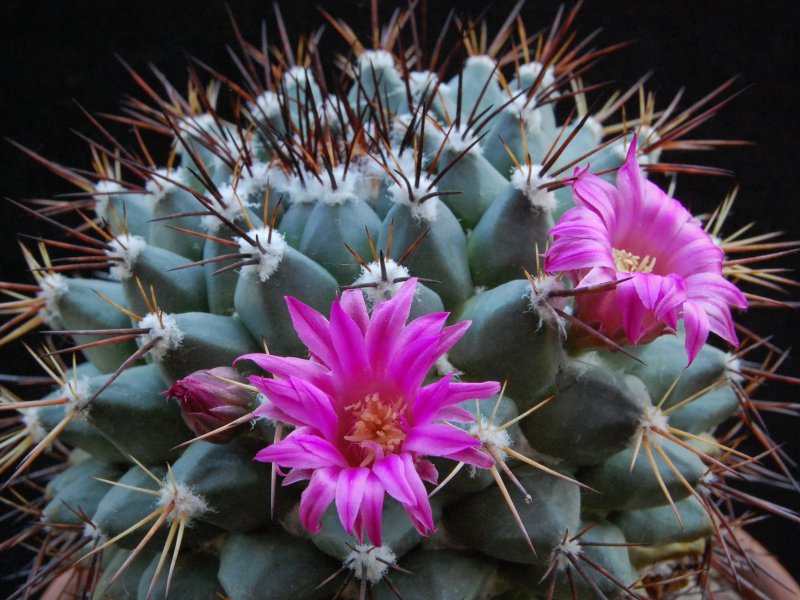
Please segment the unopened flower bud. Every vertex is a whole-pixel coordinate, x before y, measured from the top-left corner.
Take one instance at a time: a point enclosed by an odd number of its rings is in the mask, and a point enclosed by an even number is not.
[[[247,383],[238,371],[230,367],[219,367],[207,370],[199,370],[178,381],[164,393],[168,397],[178,399],[183,420],[192,431],[199,436],[208,433],[226,425],[250,413],[256,395],[246,388],[230,382]],[[213,443],[227,443],[242,432],[243,426],[237,426],[204,439]]]

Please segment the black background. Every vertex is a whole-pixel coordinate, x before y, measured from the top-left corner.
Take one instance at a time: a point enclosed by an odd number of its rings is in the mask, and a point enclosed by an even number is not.
[[[588,0],[576,24],[582,35],[603,27],[597,43],[604,46],[628,39],[636,43],[605,60],[586,81],[613,81],[624,87],[652,68],[655,72],[648,83],[663,108],[681,87],[686,87],[684,107],[732,76],[740,76],[735,88],[746,91],[699,131],[703,137],[747,139],[755,145],[687,157],[667,156],[673,163],[684,159],[734,170],[734,178],[681,177],[677,195],[697,213],[712,208],[737,181],[742,187],[730,230],[756,219],[759,232],[779,230],[800,238],[798,157],[800,77],[800,7],[792,0],[762,2],[722,0],[682,1]],[[125,95],[144,98],[113,54],[117,53],[139,72],[153,63],[182,90],[189,56],[195,56],[231,75],[236,73],[224,47],[235,42],[222,1],[129,2],[90,0],[4,0],[0,5],[0,135],[15,140],[60,163],[88,169],[89,151],[71,129],[98,137],[77,108],[76,101],[91,112],[117,112]],[[7,143],[0,141],[0,196],[19,200],[74,191],[69,185],[46,172]],[[1,280],[25,281],[14,232],[37,232],[38,225],[5,202],[0,203]],[[772,338],[780,347],[794,346],[800,323],[797,312],[787,311],[754,311],[739,319]],[[751,529],[798,576],[794,554],[798,528],[772,517]],[[246,38],[257,42],[261,19],[267,18],[271,35],[276,32],[269,2],[229,2]],[[290,32],[306,32],[323,21],[315,3],[279,1]],[[369,22],[369,3],[364,0],[342,0],[318,4],[349,22],[362,33]],[[530,32],[547,25],[559,5],[551,0],[530,0],[522,11]],[[798,421],[781,417],[771,419],[772,431],[792,456],[798,456]],[[17,345],[2,350],[0,372],[34,372]],[[794,401],[798,388],[772,383],[758,391],[758,397]],[[324,62],[330,62],[332,50],[346,51],[336,33],[329,28],[324,35]],[[489,7],[488,18],[497,27],[514,2],[497,1]],[[760,490],[761,494],[798,510],[797,495],[775,490]],[[429,1],[433,35],[450,3]],[[457,3],[458,10],[475,14],[487,4],[473,1]],[[791,356],[782,372],[800,374],[800,361]],[[132,137],[120,126],[114,130],[129,143]],[[391,3],[381,2],[384,17],[389,15]],[[797,258],[790,258],[782,264],[796,268]]]

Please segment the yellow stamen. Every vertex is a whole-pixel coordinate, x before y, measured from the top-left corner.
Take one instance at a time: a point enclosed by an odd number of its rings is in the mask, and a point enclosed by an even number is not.
[[[382,401],[379,393],[371,393],[361,400],[344,408],[353,413],[356,419],[349,435],[345,436],[345,440],[356,443],[369,451],[362,466],[366,466],[374,460],[374,453],[371,448],[376,444],[388,454],[398,451],[406,436],[403,426],[402,419],[405,412],[405,405],[401,398],[389,403]]]
[[[629,272],[652,273],[656,262],[656,258],[646,255],[643,259],[623,249],[612,248],[612,251],[615,267],[619,272]]]

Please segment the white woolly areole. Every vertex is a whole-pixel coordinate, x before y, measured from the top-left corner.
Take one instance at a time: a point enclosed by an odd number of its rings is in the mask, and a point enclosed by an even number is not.
[[[81,377],[76,380],[72,379],[68,380],[65,385],[61,386],[60,393],[63,397],[67,398],[70,404],[76,409],[80,411],[87,407],[93,395],[90,388],[89,379],[85,377]]]
[[[112,196],[115,196],[127,191],[122,185],[114,181],[106,180],[101,180],[94,185],[95,191],[93,195],[95,202],[94,210],[97,216],[101,218],[106,218],[108,211],[108,205]]]
[[[178,122],[177,127],[180,134],[199,137],[206,133],[217,133],[219,129],[213,116],[208,113],[203,113],[198,115],[188,116]],[[179,152],[181,152],[183,147],[179,142],[177,146]]]
[[[256,98],[255,102],[250,103],[250,108],[256,117],[261,117],[272,118],[280,115],[281,109],[277,94],[270,90],[266,90]]]
[[[47,433],[40,420],[40,409],[35,407],[28,409],[22,409],[22,422],[29,436],[37,443],[46,437]]]
[[[145,190],[150,193],[152,201],[155,205],[162,200],[172,191],[178,187],[176,183],[184,184],[185,180],[182,172],[176,169],[158,169],[145,184]]]
[[[413,71],[409,73],[408,84],[413,97],[418,97],[424,92],[431,92],[436,86],[438,80],[435,72],[427,71]],[[440,84],[437,91],[444,91],[441,89],[443,84]]]
[[[278,169],[273,171],[271,163],[265,162],[256,162],[248,167],[242,169],[242,172],[237,182],[236,189],[241,198],[256,199],[261,200],[269,183],[270,176],[280,172]],[[257,198],[252,197],[257,196]]]
[[[218,187],[223,205],[218,203],[215,207],[215,210],[229,221],[234,221],[243,214],[243,210],[253,205],[246,201],[244,195],[234,191],[230,184],[225,184]],[[209,214],[201,217],[201,224],[209,233],[214,234],[218,232],[224,225],[223,221],[215,214]]]
[[[742,360],[737,356],[729,352],[725,357],[725,365],[726,371],[725,376],[728,381],[736,383],[740,383],[744,381],[744,377],[741,373],[742,367]]]
[[[587,130],[592,133],[595,142],[598,143],[601,141],[604,136],[604,129],[602,123],[592,116],[589,116],[584,122],[583,128]]]
[[[48,325],[52,326],[57,325],[59,317],[59,312],[57,304],[59,299],[68,292],[69,283],[67,278],[57,273],[49,273],[44,276],[40,282],[40,290],[36,295],[37,298],[44,300],[44,304],[39,311],[39,315]]]
[[[492,425],[480,427],[478,423],[471,425],[469,433],[475,436],[482,445],[489,448],[504,448],[512,446],[512,441],[510,436],[506,429],[499,428]]]
[[[284,77],[291,80],[300,86],[305,87],[306,82],[313,79],[309,70],[307,67],[295,66],[285,72]]]
[[[571,562],[568,557],[577,558],[582,552],[582,548],[578,540],[572,539],[559,544],[553,549],[553,559],[558,569],[563,570],[569,566]]]
[[[520,66],[518,72],[518,80],[528,79],[532,82],[534,82],[542,71],[543,64],[537,61],[534,61]],[[553,67],[551,66],[546,68],[545,72],[540,81],[538,88],[540,90],[551,87],[555,82],[555,73]]]
[[[399,265],[392,259],[385,259],[384,263],[386,268],[387,278],[386,282],[382,279],[381,268],[379,262],[373,262],[368,265],[370,270],[362,265],[359,277],[354,281],[354,285],[361,285],[368,284],[372,286],[361,288],[370,306],[374,306],[383,301],[391,299],[398,292],[401,287],[403,282],[393,283],[395,279],[404,278],[409,278],[409,271],[405,266]]]
[[[636,159],[638,164],[643,166],[656,163],[660,160],[660,150],[656,149],[648,153],[642,151],[643,148],[658,141],[660,138],[654,129],[646,125],[640,125],[635,131],[637,138],[637,148]],[[613,144],[611,148],[617,157],[623,161],[627,158],[627,154],[631,143],[630,139],[624,138]]]
[[[529,99],[527,95],[523,94],[512,99],[510,103],[506,106],[505,110],[520,118],[523,121],[528,139],[542,135],[543,120],[542,117],[542,109],[538,107],[534,99]]]
[[[644,409],[644,413],[640,420],[640,426],[644,436],[650,444],[659,445],[662,438],[655,430],[660,430],[664,431],[668,429],[668,417],[657,406],[650,406]]]
[[[388,187],[388,191],[392,202],[403,205],[408,206],[411,214],[415,219],[430,223],[435,222],[438,216],[439,202],[438,197],[430,197],[420,203],[416,199],[436,191],[437,187],[431,187],[432,180],[422,173],[418,187],[413,184],[413,175],[409,177],[412,184],[411,190],[412,196],[409,196],[409,190],[405,183],[401,178],[399,182],[393,180]]]
[[[478,55],[469,56],[466,61],[465,65],[468,69],[468,67],[480,66],[487,67],[490,69],[494,69],[496,63],[495,59],[488,55],[482,54]]]
[[[341,204],[346,201],[356,199],[356,182],[359,174],[348,170],[347,176],[345,176],[344,165],[338,165],[332,169],[333,179],[335,183],[335,190],[330,175],[326,172],[320,173],[320,179],[313,178],[311,181],[307,180],[307,187],[316,200],[332,206]]]
[[[460,374],[460,371],[449,361],[449,357],[447,353],[444,353],[434,364],[434,369],[436,370],[437,374],[443,377],[453,373]]]
[[[537,212],[541,211],[546,213],[550,213],[555,210],[557,204],[554,192],[539,187],[552,182],[552,179],[546,176],[539,176],[539,172],[542,166],[537,164],[529,165],[525,165],[520,169],[515,169],[512,175],[511,180],[512,185],[524,195],[529,201],[532,209]]]
[[[173,315],[163,313],[159,315],[154,313],[148,313],[138,324],[139,328],[149,332],[137,338],[141,347],[158,338],[158,340],[149,352],[158,360],[171,351],[180,347],[183,341],[184,334],[179,328]]]
[[[539,328],[543,323],[551,327],[557,328],[562,336],[566,337],[566,330],[564,320],[556,311],[555,308],[562,310],[566,309],[566,300],[560,296],[552,297],[551,292],[561,291],[565,288],[555,276],[536,277],[530,291],[527,295],[529,299],[531,308],[536,313],[540,320]]]
[[[394,68],[394,58],[390,52],[380,49],[376,50],[365,50],[358,58],[358,67],[363,72],[369,73],[372,68],[376,71],[386,69]]]
[[[108,243],[109,248],[105,252],[109,258],[117,259],[110,268],[109,274],[112,279],[117,280],[123,280],[131,277],[131,270],[138,256],[147,245],[143,237],[127,234],[119,236]]]
[[[396,559],[396,555],[389,547],[385,545],[378,547],[366,544],[356,545],[354,551],[347,555],[344,561],[344,565],[353,571],[356,578],[360,580],[365,580],[371,583],[375,583],[384,577],[389,568],[389,565],[394,563]]]
[[[247,265],[242,267],[242,271],[255,271],[262,282],[267,281],[278,268],[288,247],[284,235],[273,229],[270,237],[270,229],[266,227],[249,231],[250,238],[259,242],[263,251],[242,236],[236,239],[240,249],[240,253],[256,257],[259,261],[257,265]]]
[[[156,506],[162,509],[172,505],[173,509],[168,518],[169,523],[176,518],[186,521],[187,525],[194,519],[204,513],[209,512],[209,507],[207,501],[201,496],[196,494],[187,486],[181,483],[170,483],[162,487],[159,499]]]
[[[91,540],[94,546],[99,546],[107,542],[108,538],[96,525],[91,522],[86,522],[83,527],[82,534],[83,537]]]
[[[477,139],[475,135],[470,131],[462,132],[461,128],[453,126],[447,135],[446,143],[447,149],[456,154],[461,153],[471,146],[468,154],[482,155],[482,149],[480,143],[475,143]]]

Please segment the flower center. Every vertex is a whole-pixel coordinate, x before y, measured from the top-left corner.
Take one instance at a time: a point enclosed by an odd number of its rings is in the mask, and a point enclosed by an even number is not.
[[[404,419],[405,405],[401,398],[391,403],[386,403],[382,401],[379,393],[371,393],[361,400],[344,408],[354,415],[355,421],[349,435],[345,436],[345,440],[356,443],[367,451],[365,456],[360,466],[367,466],[375,460],[377,452],[385,454],[391,454],[397,452],[406,436],[404,428]]]
[[[629,272],[652,273],[656,262],[656,258],[647,255],[642,258],[623,249],[612,248],[613,257],[617,271],[622,272]]]

